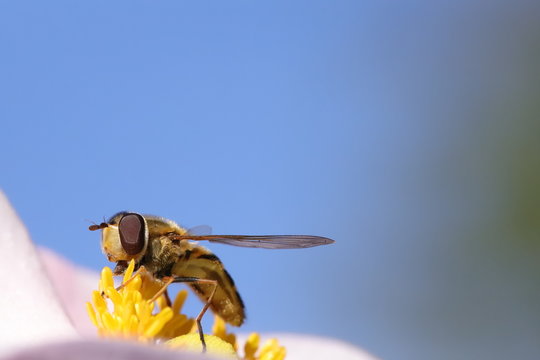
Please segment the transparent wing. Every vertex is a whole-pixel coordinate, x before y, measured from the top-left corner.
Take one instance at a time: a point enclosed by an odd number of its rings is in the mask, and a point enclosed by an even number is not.
[[[212,229],[210,226],[206,225],[198,225],[187,230],[190,235],[208,235],[212,234]]]
[[[191,235],[171,235],[171,238],[178,240],[187,239],[197,241],[206,241],[244,247],[275,249],[285,249],[306,248],[334,243],[334,240],[325,237],[305,235],[205,235],[201,236]]]

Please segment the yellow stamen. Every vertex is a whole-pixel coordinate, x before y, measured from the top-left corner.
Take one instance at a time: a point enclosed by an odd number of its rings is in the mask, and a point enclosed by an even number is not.
[[[220,317],[219,316],[215,316],[214,320],[214,324],[212,330],[213,333],[220,338],[225,341],[229,343],[236,349],[237,349],[236,342],[236,337],[235,335],[231,333],[227,333],[226,328],[226,324],[224,320]]]
[[[101,275],[101,279],[99,289],[101,291],[108,287],[114,287],[114,280],[112,274],[112,270],[108,267],[104,267],[102,270]]]
[[[111,299],[114,304],[121,304],[122,302],[122,298],[118,292],[114,287],[108,286],[110,287],[106,287],[104,291],[107,296]]]
[[[250,334],[245,344],[244,349],[245,358],[248,360],[254,360],[255,358],[255,354],[259,346],[260,340],[259,334],[255,333],[251,333],[253,334]]]
[[[98,312],[100,312],[107,309],[107,305],[100,292],[98,291],[93,291],[92,296],[93,303],[97,308]]]
[[[180,312],[187,297],[187,293],[188,294],[186,290],[181,290],[177,295],[172,307],[174,313],[180,313]]]
[[[163,327],[173,316],[172,310],[169,308],[165,308],[152,319],[149,326],[144,332],[144,336],[150,338],[156,336],[157,334]]]
[[[159,340],[165,340],[168,347],[201,352],[202,346],[194,319],[186,317],[181,311],[187,296],[187,291],[183,290],[178,293],[173,302],[172,306],[168,306],[164,296],[159,297],[154,303],[149,301],[162,288],[163,283],[155,279],[142,268],[134,272],[135,262],[131,261],[124,273],[123,282],[118,291],[115,287],[111,268],[103,268],[98,286],[99,291],[93,291],[91,301],[85,304],[87,312],[92,322],[96,327],[100,336],[134,340],[145,343],[155,343]],[[213,335],[204,335],[208,353],[238,359],[236,336],[232,333],[228,333],[225,321],[216,315],[213,327]],[[263,347],[259,348],[260,338],[257,333],[253,333],[248,338],[244,346],[245,360],[283,360],[286,354],[285,348],[279,345],[277,340],[273,339],[265,343]]]
[[[94,326],[98,327],[98,321],[97,323],[96,313],[93,308],[91,304],[92,303],[87,302],[86,305],[86,309],[89,316]]]
[[[135,263],[132,259],[128,265],[128,266],[124,273],[123,279],[123,283],[124,283],[128,282],[131,278],[134,270]]]

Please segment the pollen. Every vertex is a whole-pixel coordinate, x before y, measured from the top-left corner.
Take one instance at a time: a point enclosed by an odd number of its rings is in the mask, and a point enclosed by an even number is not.
[[[231,344],[214,335],[205,335],[205,342],[207,346],[207,352],[211,355],[219,355],[222,357],[233,359],[238,359],[237,353]],[[194,352],[202,352],[202,344],[198,333],[191,333],[189,334],[177,337],[166,342],[167,346],[173,349],[179,349]]]
[[[125,272],[122,284],[119,288],[115,288],[111,269],[107,267],[103,268],[97,291],[92,292],[92,301],[86,304],[87,311],[92,322],[96,326],[101,337],[121,339],[130,339],[145,343],[154,342],[158,339],[170,339],[190,332],[194,324],[194,320],[181,313],[182,306],[187,294],[186,290],[180,291],[171,307],[167,306],[165,297],[161,296],[154,302],[149,301],[160,288],[160,284],[143,272],[133,275],[134,263],[132,260]]]
[[[91,322],[95,325],[99,336],[105,338],[132,341],[149,344],[161,344],[167,348],[198,352],[202,351],[202,346],[194,319],[180,313],[188,294],[186,290],[179,291],[172,304],[168,306],[166,297],[162,295],[155,300],[151,301],[156,293],[162,288],[163,284],[155,279],[142,268],[134,273],[135,264],[132,260],[124,274],[122,284],[115,288],[112,270],[108,267],[103,268],[97,290],[92,292],[91,301],[86,303],[86,309]],[[260,336],[256,332],[249,336],[243,348],[244,356],[239,355],[236,335],[228,332],[224,320],[219,317],[215,316],[212,334],[206,334],[207,353],[233,359],[258,360],[281,360],[285,358],[286,352],[284,347],[279,345],[276,339],[269,340],[260,348]]]
[[[266,341],[262,347],[259,347],[260,341],[260,337],[258,333],[251,333],[248,337],[244,346],[244,360],[281,360],[285,359],[286,353],[286,348],[280,345],[277,339],[270,339]]]

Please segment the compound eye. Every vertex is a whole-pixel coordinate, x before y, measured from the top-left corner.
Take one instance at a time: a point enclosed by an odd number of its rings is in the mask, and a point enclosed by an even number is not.
[[[137,255],[142,251],[145,245],[145,223],[144,219],[141,215],[134,213],[129,213],[124,215],[119,222],[118,226],[121,244],[123,248],[128,255]]]

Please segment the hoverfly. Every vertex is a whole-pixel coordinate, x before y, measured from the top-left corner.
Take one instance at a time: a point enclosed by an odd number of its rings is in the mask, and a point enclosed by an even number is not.
[[[135,269],[143,268],[163,285],[161,289],[152,300],[164,294],[168,302],[167,288],[170,284],[180,282],[187,283],[205,305],[196,318],[198,329],[204,352],[206,348],[201,322],[203,316],[209,308],[232,326],[241,326],[245,319],[244,304],[236,288],[233,280],[217,256],[196,242],[206,241],[244,247],[251,247],[271,249],[285,249],[304,248],[334,243],[334,241],[325,237],[300,235],[194,235],[173,221],[160,217],[129,212],[119,212],[111,217],[107,222],[90,226],[89,231],[102,230],[101,248],[110,262],[116,262],[114,275],[122,275],[126,269],[129,261],[134,260],[136,265]]]

